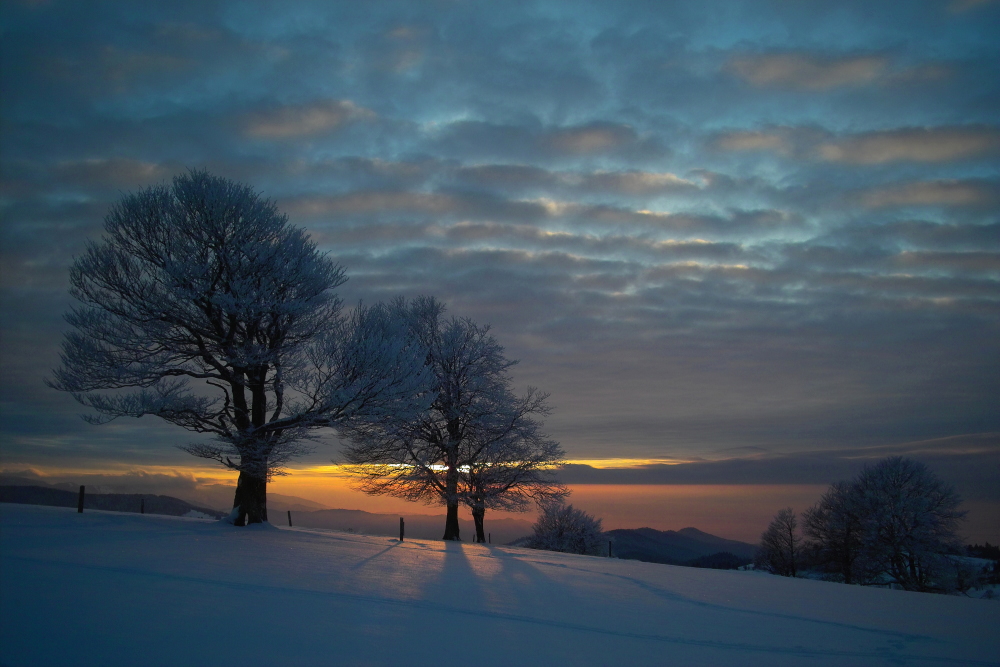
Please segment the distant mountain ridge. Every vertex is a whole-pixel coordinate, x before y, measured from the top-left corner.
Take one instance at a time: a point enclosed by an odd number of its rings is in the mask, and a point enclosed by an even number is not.
[[[676,530],[661,531],[649,528],[611,530],[603,533],[612,544],[613,554],[619,558],[678,565],[690,565],[702,567],[734,567],[752,561],[756,549],[755,545],[714,536],[692,527]]]
[[[194,505],[170,496],[147,494],[107,494],[85,493],[84,509],[139,513],[141,508],[145,513],[175,516],[185,516],[193,511],[213,518],[220,518],[223,514],[216,510]],[[78,503],[78,491],[72,491],[50,487],[22,485],[1,485],[0,490],[0,502],[65,507],[76,507]]]

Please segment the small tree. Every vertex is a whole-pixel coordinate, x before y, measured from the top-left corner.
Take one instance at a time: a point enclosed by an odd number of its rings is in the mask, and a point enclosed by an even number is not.
[[[497,423],[484,431],[492,436],[486,442],[477,442],[476,438],[471,439],[464,476],[466,483],[463,500],[470,509],[474,520],[477,542],[485,542],[484,516],[487,509],[496,509],[508,511],[526,511],[533,502],[541,503],[564,498],[569,491],[555,479],[556,466],[563,460],[563,453],[559,443],[544,436],[541,432],[541,423],[529,416],[534,413],[548,414],[544,404],[545,397],[530,389],[523,398],[510,397],[501,403],[508,409],[495,415]]]
[[[248,187],[197,170],[174,178],[172,186],[156,186],[123,197],[105,218],[105,235],[100,243],[92,243],[70,269],[71,295],[81,303],[65,317],[73,329],[66,334],[60,366],[49,386],[68,392],[98,413],[88,419],[96,424],[122,417],[156,416],[195,433],[212,435],[215,441],[185,446],[191,454],[215,460],[239,473],[234,502],[234,524],[266,522],[266,482],[290,460],[308,450],[308,435],[317,428],[336,426],[351,418],[405,415],[421,406],[419,395],[426,379],[419,347],[385,307],[361,308],[345,318],[333,290],[347,280],[342,269],[319,251],[304,231],[288,224],[286,216]]]
[[[559,463],[563,455],[557,444],[541,436],[535,416],[546,414],[545,395],[530,389],[523,398],[511,391],[509,369],[517,362],[506,359],[501,344],[483,327],[466,318],[444,319],[444,306],[433,298],[421,297],[409,303],[398,299],[393,308],[409,321],[412,333],[426,351],[425,364],[433,378],[428,407],[418,414],[400,414],[370,419],[354,419],[345,432],[349,443],[343,453],[351,471],[357,476],[359,489],[370,494],[385,494],[412,500],[445,504],[447,513],[444,540],[459,540],[458,508],[474,495],[484,512],[489,503],[501,503],[499,497],[507,492],[512,506],[517,506],[516,493],[543,494],[542,489],[553,483],[542,468]],[[511,456],[524,454],[528,459],[521,468]],[[486,472],[492,462],[496,463],[492,474]],[[477,481],[469,486],[471,470]]]
[[[598,555],[601,551],[602,543],[602,521],[583,511],[575,508],[571,505],[565,505],[562,499],[543,503],[541,512],[533,528],[533,534],[527,544],[529,548],[588,555]]]
[[[796,577],[797,567],[800,556],[800,544],[801,540],[797,532],[797,519],[795,513],[790,507],[779,511],[761,537],[761,541],[754,561],[755,567],[784,576]]]

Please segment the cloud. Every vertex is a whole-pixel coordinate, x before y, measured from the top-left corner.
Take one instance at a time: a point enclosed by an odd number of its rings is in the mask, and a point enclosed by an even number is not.
[[[160,76],[166,74],[175,74],[192,67],[194,63],[190,60],[172,53],[133,51],[125,51],[112,45],[105,45],[100,52],[99,61],[105,78],[114,84],[120,86],[142,78]]]
[[[672,193],[690,193],[698,191],[701,185],[670,172],[655,172],[631,169],[627,170],[566,171],[550,170],[531,165],[517,164],[485,164],[459,167],[452,172],[452,176],[459,185],[495,189],[508,193],[530,193],[543,192],[579,196],[593,195],[597,193],[616,195],[624,197],[646,197]]]
[[[875,246],[891,248],[973,250],[1000,249],[1000,223],[981,224],[977,223],[933,222],[926,220],[894,220],[880,225],[873,225],[856,222],[833,230],[817,242],[828,242],[844,247],[856,247]]]
[[[897,184],[869,189],[861,195],[864,206],[871,208],[919,206],[936,206],[977,207],[996,205],[1000,200],[1000,186],[994,182],[979,180],[940,180]]]
[[[621,147],[636,140],[636,133],[632,127],[605,122],[603,123],[594,123],[584,126],[555,129],[542,136],[542,142],[550,146],[558,153],[583,155],[607,152]]]
[[[1000,132],[997,128],[984,126],[915,128],[863,133],[820,144],[815,148],[820,158],[827,161],[854,164],[880,164],[903,161],[932,163],[945,162],[991,156],[1000,153]]]
[[[633,195],[695,190],[699,187],[695,183],[668,172],[650,172],[631,170],[614,172],[608,171],[600,171],[584,175],[580,179],[580,185],[582,190],[590,190],[595,189],[607,192],[614,192]]]
[[[848,164],[876,165],[900,162],[938,163],[989,157],[1000,153],[1000,130],[990,125],[912,128],[867,132],[837,136],[822,129],[806,127],[777,126],[759,130],[737,130],[717,133],[710,140],[710,145],[722,151],[766,151],[789,157]]]
[[[376,117],[374,112],[358,105],[349,100],[328,100],[300,106],[285,106],[250,114],[244,120],[245,133],[253,138],[272,139],[288,139],[321,135],[337,129],[349,122]]]
[[[524,221],[536,220],[546,216],[545,207],[536,202],[509,200],[487,193],[440,192],[423,192],[385,190],[381,191],[356,191],[334,196],[305,196],[287,199],[282,202],[283,209],[293,216],[299,217],[335,219],[339,218],[381,220],[389,218],[399,218],[417,220],[430,216],[441,218],[469,217],[491,219],[512,219]]]
[[[973,273],[1000,274],[1000,253],[976,252],[910,251],[904,251],[894,258],[894,262],[902,268],[912,270],[924,269],[960,271]]]
[[[79,187],[120,189],[121,188],[138,188],[162,181],[182,171],[182,167],[176,164],[170,165],[121,157],[110,157],[66,161],[57,163],[54,170],[58,179],[63,183]]]
[[[759,150],[770,151],[786,155],[791,154],[794,144],[780,133],[755,131],[737,131],[720,135],[714,142],[719,149],[730,151],[754,151]]]
[[[872,83],[884,74],[888,65],[888,59],[884,56],[873,56],[819,57],[805,52],[784,53],[735,57],[727,64],[726,69],[753,85],[760,87],[776,87],[814,91],[824,91],[839,87]]]
[[[426,44],[430,36],[430,32],[426,27],[414,25],[400,25],[389,30],[382,35],[377,48],[373,50],[372,62],[377,67],[385,69],[397,74],[405,73],[419,66],[425,58]]]
[[[570,484],[827,484],[852,478],[868,465],[890,456],[906,456],[924,462],[947,482],[962,481],[960,492],[971,498],[999,501],[1000,491],[994,483],[994,472],[1000,464],[1000,433],[980,433],[928,440],[866,447],[784,453],[760,450],[749,456],[738,456],[686,463],[641,465],[624,468],[597,468],[583,464],[569,464],[562,469],[559,475],[562,482]]]
[[[545,125],[533,120],[518,124],[496,123],[478,120],[460,120],[438,127],[430,127],[428,149],[445,152],[459,157],[467,156],[477,161],[491,159],[527,161],[550,159],[582,158],[608,156],[641,161],[667,156],[669,152],[655,136],[642,135],[630,124],[599,120],[579,124]]]
[[[771,152],[786,157],[808,158],[815,145],[831,135],[828,131],[814,127],[773,126],[756,130],[735,130],[716,133],[709,140],[709,145],[716,150],[738,152],[758,151]]]

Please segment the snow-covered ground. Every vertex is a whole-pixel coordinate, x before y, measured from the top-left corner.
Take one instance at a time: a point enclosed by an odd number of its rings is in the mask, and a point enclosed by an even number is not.
[[[80,516],[73,509],[1,504],[0,517],[0,665],[215,665],[566,665],[999,665],[1000,657],[1000,602],[875,589],[733,571],[716,571],[480,545],[392,539],[324,531],[263,526],[244,529],[201,519],[88,511]]]

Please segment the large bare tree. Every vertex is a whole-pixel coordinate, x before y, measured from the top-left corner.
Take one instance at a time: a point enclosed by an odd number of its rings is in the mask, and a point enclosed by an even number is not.
[[[923,463],[898,456],[887,458],[865,468],[854,481],[851,490],[858,513],[862,530],[862,556],[890,581],[907,590],[927,591],[939,588],[944,554],[958,547],[957,530],[966,512],[959,509],[963,499]]]
[[[378,420],[353,420],[346,432],[349,442],[343,453],[363,492],[445,504],[447,512],[443,540],[460,540],[458,509],[462,502],[469,502],[477,516],[477,538],[482,539],[482,517],[487,507],[522,508],[524,499],[564,493],[548,471],[563,460],[560,446],[542,434],[537,417],[546,414],[545,396],[531,389],[521,398],[512,392],[509,370],[516,362],[506,359],[502,347],[486,328],[466,318],[444,318],[444,306],[433,298],[421,297],[409,303],[397,301],[394,309],[406,313],[416,337],[427,351],[426,363],[435,378],[429,407],[415,418],[401,414]]]
[[[419,395],[429,376],[423,366],[424,356],[408,327],[383,306],[361,307],[346,315],[333,290],[346,281],[343,269],[320,252],[304,231],[288,224],[287,217],[249,187],[198,170],[175,177],[171,186],[155,186],[123,197],[106,215],[104,238],[88,247],[70,268],[71,293],[80,303],[65,316],[71,327],[63,343],[62,363],[48,384],[71,394],[96,412],[87,419],[96,424],[122,417],[154,415],[193,432],[213,437],[184,448],[239,472],[232,518],[237,525],[266,521],[266,482],[292,458],[309,450],[310,433],[355,418],[379,419],[387,413],[402,416],[422,406]]]

